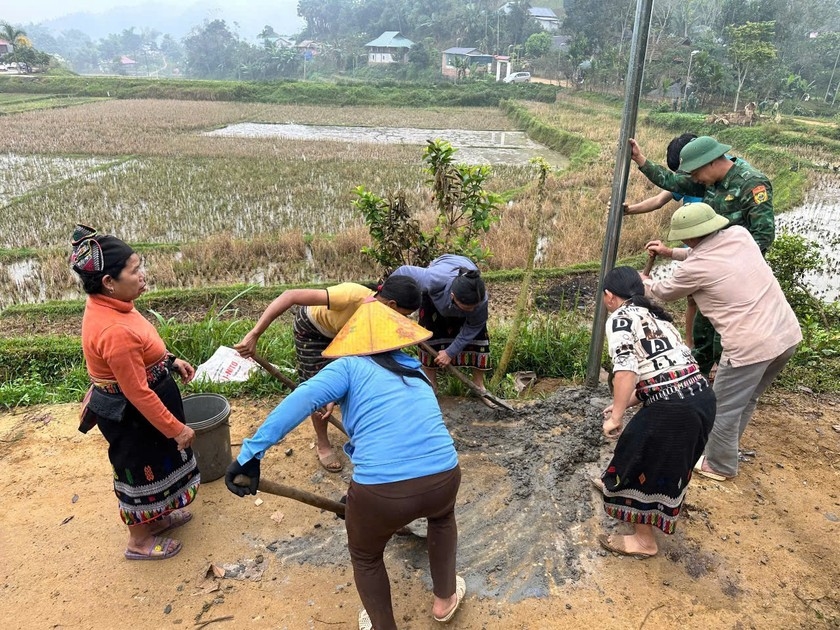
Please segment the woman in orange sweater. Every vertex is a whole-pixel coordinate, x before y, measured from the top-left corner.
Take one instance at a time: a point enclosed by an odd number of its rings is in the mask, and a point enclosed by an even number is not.
[[[86,433],[95,423],[107,441],[121,517],[130,532],[125,557],[131,560],[157,560],[172,557],[180,551],[181,543],[162,534],[188,522],[193,517],[184,507],[193,501],[200,482],[200,475],[191,448],[195,433],[186,423],[179,389],[169,371],[177,372],[185,384],[193,378],[194,370],[190,364],[169,354],[155,328],[134,307],[133,301],[146,290],[145,274],[139,256],[126,244],[115,236],[97,234],[96,230],[78,224],[73,235],[72,269],[77,273],[88,296],[82,324],[82,346],[92,385],[88,395],[80,429]]]

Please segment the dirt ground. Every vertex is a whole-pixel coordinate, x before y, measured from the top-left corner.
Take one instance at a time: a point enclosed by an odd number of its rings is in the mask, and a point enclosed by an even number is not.
[[[498,452],[510,447],[508,463],[524,456],[508,438],[525,435],[534,414],[527,408],[513,419],[488,411],[474,399],[444,399],[443,408],[462,460],[463,482],[459,502],[459,572],[467,578],[469,592],[451,627],[469,629],[538,629],[586,625],[596,628],[840,628],[840,398],[773,391],[760,406],[741,446],[757,453],[734,481],[718,483],[694,477],[676,535],[660,537],[660,556],[643,561],[606,554],[597,547],[596,535],[613,527],[585,480],[609,457],[610,444],[595,443],[595,460],[551,472],[565,483],[539,513],[501,522],[490,512],[483,523],[472,508],[491,494],[500,513],[517,505],[517,474],[499,465]],[[127,532],[118,519],[105,443],[96,429],[84,436],[76,430],[78,405],[29,408],[0,416],[0,460],[2,464],[0,551],[4,562],[0,602],[4,628],[197,628],[210,621],[209,628],[354,629],[360,603],[353,585],[342,522],[329,513],[286,499],[260,493],[261,504],[231,495],[220,480],[203,484],[193,505],[194,521],[173,533],[185,544],[179,556],[162,562],[129,562],[122,557]],[[429,614],[432,600],[421,538],[394,538],[386,554],[399,627],[420,630],[438,627]],[[263,477],[335,498],[340,497],[350,476],[325,474],[315,462],[312,427],[306,421],[265,457]],[[253,432],[271,406],[233,400],[230,425],[234,445]],[[579,425],[593,420],[564,412],[566,423],[553,432],[538,422],[532,432],[534,443],[560,444]],[[535,589],[493,588],[482,559],[495,556],[495,584],[511,583],[512,571],[537,577]],[[233,575],[244,566],[260,580],[206,577],[213,563]],[[551,411],[556,406],[549,398],[540,409]],[[556,477],[547,477],[549,495]],[[469,438],[476,427],[484,437]]]

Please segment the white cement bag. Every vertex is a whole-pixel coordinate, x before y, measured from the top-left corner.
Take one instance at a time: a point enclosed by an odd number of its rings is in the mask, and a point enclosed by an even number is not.
[[[222,346],[206,361],[196,368],[195,381],[206,380],[217,383],[230,382],[242,382],[247,381],[252,372],[261,368],[253,359],[241,357],[233,348]]]

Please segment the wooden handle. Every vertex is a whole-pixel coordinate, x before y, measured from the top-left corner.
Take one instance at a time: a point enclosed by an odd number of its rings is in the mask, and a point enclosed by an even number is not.
[[[453,365],[447,365],[445,369],[468,387],[472,391],[477,395],[488,400],[497,405],[511,411],[515,410],[507,402],[496,397],[487,391],[480,388],[468,377]],[[425,342],[421,342],[417,345],[434,358],[437,356],[438,352]]]
[[[344,515],[345,511],[345,504],[302,490],[289,486],[267,480],[261,478],[258,487],[260,491],[279,496],[293,499],[311,506],[327,510],[339,515]],[[250,485],[250,478],[244,475],[237,475],[234,479],[234,484],[246,487]]]
[[[276,367],[259,355],[255,353],[252,358],[265,370],[273,377],[280,381],[291,390],[295,390],[298,384],[281,373]],[[327,419],[327,421],[340,430],[344,434],[349,437],[348,434],[341,421],[330,415]]]
[[[657,255],[654,251],[651,256],[650,254],[642,272],[643,275],[650,275]]]
[[[273,365],[255,352],[252,357],[255,362],[256,362],[273,377],[280,381],[291,390],[296,389],[297,384],[283,374]]]

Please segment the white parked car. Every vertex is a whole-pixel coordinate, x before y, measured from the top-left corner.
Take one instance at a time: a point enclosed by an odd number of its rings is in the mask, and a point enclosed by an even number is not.
[[[530,82],[531,78],[531,74],[528,72],[515,72],[505,77],[503,80],[505,83],[509,83]]]

